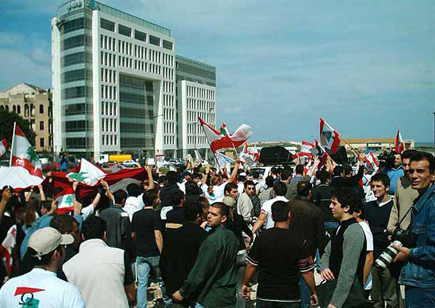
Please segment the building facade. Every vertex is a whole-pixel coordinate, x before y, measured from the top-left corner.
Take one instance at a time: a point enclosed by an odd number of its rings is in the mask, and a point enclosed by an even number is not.
[[[35,149],[38,152],[53,152],[53,141],[52,94],[50,90],[46,90],[30,84],[21,83],[4,92],[0,92],[0,109],[4,109],[15,112],[24,119],[29,121],[30,126],[36,134]]]
[[[178,113],[178,156],[184,158],[189,154],[194,155],[194,150],[198,149],[203,157],[206,157],[209,145],[198,119],[199,116],[206,122],[215,128],[216,124],[216,67],[180,56],[176,56],[177,103]]]
[[[166,154],[172,157],[176,155],[177,148],[175,82],[175,42],[169,30],[95,1],[75,0],[66,3],[59,7],[57,17],[52,19],[52,55],[54,114],[54,128],[57,133],[54,140],[55,151],[66,150],[70,152],[87,153],[97,159],[101,153],[130,153],[140,157],[145,154],[149,157],[155,154]]]

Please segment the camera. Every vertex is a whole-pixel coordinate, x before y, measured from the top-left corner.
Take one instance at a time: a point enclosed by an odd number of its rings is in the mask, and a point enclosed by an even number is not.
[[[382,253],[374,262],[377,268],[382,270],[386,269],[388,265],[392,262],[397,255],[399,251],[392,246],[394,245],[400,247],[410,247],[411,241],[407,234],[407,230],[404,230],[398,227],[393,234],[393,241]]]

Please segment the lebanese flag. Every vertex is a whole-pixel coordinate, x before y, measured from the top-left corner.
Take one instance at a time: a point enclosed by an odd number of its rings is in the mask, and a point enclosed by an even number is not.
[[[364,157],[364,159],[367,165],[370,166],[371,169],[377,169],[379,166],[379,164],[376,158],[372,152],[371,150],[369,153],[369,154]]]
[[[320,143],[324,148],[328,148],[334,155],[337,150],[340,144],[340,140],[338,132],[333,129],[330,125],[325,122],[323,118],[320,118]]]
[[[23,167],[32,175],[42,178],[42,172],[41,163],[38,156],[35,151],[18,125],[14,125],[15,128],[13,138],[11,153],[12,158],[11,161],[11,166],[19,166]]]
[[[0,141],[0,157],[6,152],[7,148],[7,144],[6,139],[4,139]]]
[[[199,117],[197,118],[202,126],[206,136],[210,144],[212,151],[215,152],[220,149],[227,148],[238,147],[242,145],[249,139],[252,134],[252,128],[246,124],[242,124],[233,134],[229,134],[224,136],[222,136],[220,131],[218,131],[205,122]]]
[[[405,148],[405,144],[402,138],[401,133],[399,128],[396,135],[395,144],[395,151],[400,154],[401,153],[403,152]]]
[[[54,176],[52,172],[52,184],[54,188],[54,198],[58,205],[57,213],[59,215],[73,211],[73,203],[75,199],[75,194],[72,183],[70,181],[67,177],[61,174],[55,175]]]
[[[110,190],[114,192],[120,189],[126,190],[126,188],[129,184],[134,183],[139,185],[148,178],[148,174],[145,168],[125,168],[127,169],[122,169],[114,173],[109,173],[105,176],[104,180],[109,184]]]
[[[27,170],[22,167],[0,167],[0,191],[3,187],[8,186],[12,187],[16,191],[20,191],[27,188],[27,187],[39,185],[43,182],[42,178],[30,174]]]
[[[5,238],[4,238],[3,242],[0,246],[0,255],[2,259],[3,264],[7,270],[8,275],[10,275],[12,270],[12,265],[13,261],[12,254],[13,249],[16,244],[16,238],[17,226],[13,225],[8,231]]]
[[[77,172],[73,173],[69,173],[67,176],[71,179],[75,180],[79,182],[87,184],[92,186],[96,184],[108,174],[108,172],[83,158],[82,158],[77,168]]]
[[[229,133],[226,125],[225,122],[222,122],[222,124],[220,130],[221,135],[224,136],[229,135]]]
[[[243,145],[243,150],[240,152],[239,157],[242,162],[245,163],[250,167],[252,167],[253,166],[255,162],[252,158],[252,154],[250,153],[246,142],[244,146]]]
[[[304,141],[302,141],[302,143],[299,155],[297,156],[306,156],[310,158],[312,158],[312,154],[311,150],[315,148],[315,145],[311,143]]]

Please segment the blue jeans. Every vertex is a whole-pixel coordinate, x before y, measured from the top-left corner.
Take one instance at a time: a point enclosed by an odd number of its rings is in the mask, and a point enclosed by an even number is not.
[[[160,285],[162,281],[159,268],[159,264],[160,256],[144,257],[139,256],[136,258],[137,266],[137,276],[138,280],[137,297],[137,308],[147,308],[147,295],[149,276],[152,267],[156,273],[157,279]]]
[[[303,308],[310,308],[311,306],[310,302],[311,292],[308,287],[303,278],[301,274],[299,274],[299,278],[300,282],[299,284],[300,288],[300,294],[301,300],[300,307]]]
[[[407,308],[431,308],[435,307],[435,288],[424,288],[405,286],[405,299]]]
[[[277,302],[258,300],[257,298],[256,304],[256,308],[298,308],[300,307],[299,303],[289,303]]]

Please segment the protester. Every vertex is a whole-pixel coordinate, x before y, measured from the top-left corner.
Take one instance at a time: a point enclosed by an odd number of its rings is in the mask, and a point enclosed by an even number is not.
[[[295,308],[299,307],[300,300],[299,281],[299,273],[301,273],[311,292],[311,305],[317,305],[317,297],[315,287],[313,271],[314,267],[313,259],[310,255],[308,247],[302,230],[289,229],[290,222],[292,218],[290,214],[288,204],[283,201],[275,201],[272,206],[272,215],[275,223],[274,227],[266,230],[258,237],[249,253],[245,274],[243,279],[242,294],[246,299],[250,299],[250,290],[249,283],[257,270],[258,269],[257,307],[282,307]]]
[[[332,235],[331,240],[325,248],[325,252],[322,257],[322,270],[321,275],[323,279],[328,281],[337,280],[330,302],[328,307],[342,307],[350,295],[352,297],[356,294],[350,294],[352,286],[355,284],[358,289],[358,286],[362,295],[363,293],[363,286],[364,268],[366,257],[366,242],[364,232],[352,214],[357,209],[355,203],[352,202],[357,196],[355,191],[350,188],[337,188],[332,194],[330,207],[334,216],[340,223],[339,227]],[[321,303],[322,298],[318,297]]]
[[[237,201],[237,214],[240,214],[247,223],[251,223],[253,218],[253,204],[250,197],[256,194],[255,187],[255,185],[253,181],[248,180],[244,182],[244,191],[240,196]]]
[[[395,194],[396,189],[399,179],[405,175],[404,172],[403,168],[401,166],[402,163],[401,154],[394,151],[392,151],[387,157],[386,162],[386,166],[381,171],[381,172],[386,174],[390,179],[390,188],[388,192],[388,194],[393,195]]]
[[[265,183],[267,188],[262,191],[259,195],[259,198],[261,202],[261,205],[265,204],[263,203],[273,198],[275,197],[273,196],[272,195],[273,191],[274,179],[272,176],[268,176],[267,178],[266,176]],[[259,212],[256,216],[257,217],[259,216]]]
[[[399,252],[394,261],[400,261],[407,262],[401,272],[399,283],[405,285],[405,296],[406,306],[410,308],[416,307],[423,308],[435,306],[435,213],[435,159],[431,153],[420,152],[413,155],[410,159],[409,171],[412,188],[418,191],[419,196],[412,208],[411,221],[407,233],[410,240],[410,247],[402,247],[394,246]]]
[[[182,284],[187,278],[190,271],[193,267],[197,258],[202,243],[206,238],[207,234],[200,226],[203,221],[202,209],[201,204],[187,204],[182,208],[185,220],[184,224],[180,228],[174,229],[168,229],[164,235],[164,244],[160,260],[160,266],[162,278],[164,282],[167,294],[172,294],[181,288]],[[195,302],[198,296],[194,293],[181,302],[177,304],[173,304],[174,308],[178,306],[187,307]]]
[[[160,286],[163,286],[159,268],[160,255],[163,248],[163,238],[161,229],[160,216],[158,212],[153,210],[158,197],[156,191],[146,191],[143,195],[144,208],[133,215],[132,224],[132,237],[136,238],[137,248],[137,256],[136,260],[137,266],[137,276],[138,280],[137,293],[137,308],[146,308],[147,302],[147,297],[148,281],[151,269],[155,272]]]
[[[371,187],[377,200],[367,203],[364,208],[364,212],[365,218],[368,222],[374,239],[374,259],[377,259],[390,243],[389,238],[389,234],[387,228],[388,222],[393,204],[393,202],[389,196],[388,192],[390,185],[390,179],[386,174],[378,173],[371,178]],[[371,272],[373,281],[372,291],[371,293],[375,308],[393,307],[397,307],[398,303],[396,292],[397,283],[391,274],[388,268],[384,269],[379,269],[374,266]]]
[[[202,244],[195,264],[181,288],[173,294],[173,298],[179,302],[197,292],[199,292],[198,303],[204,307],[217,308],[234,306],[236,303],[235,288],[236,284],[236,259],[239,246],[239,241],[232,231],[230,231],[224,226],[229,216],[228,207],[223,203],[217,202],[210,205],[207,218],[207,226],[211,228],[210,234]]]
[[[80,245],[80,252],[63,265],[63,270],[69,282],[77,286],[81,293],[88,308],[109,307],[129,308],[129,301],[134,301],[135,297],[135,291],[134,282],[129,255],[124,250],[117,248],[109,247],[105,241],[107,232],[105,221],[98,217],[91,217],[84,222],[81,236],[83,241]]]
[[[62,235],[56,230],[50,227],[45,227],[33,233],[28,242],[28,250],[35,259],[35,268],[30,272],[24,275],[8,280],[0,290],[0,306],[9,308],[30,307],[77,308],[84,308],[85,304],[78,288],[56,277],[56,273],[62,266],[65,256],[65,250],[64,245],[68,245],[74,242],[74,238],[68,234]]]

